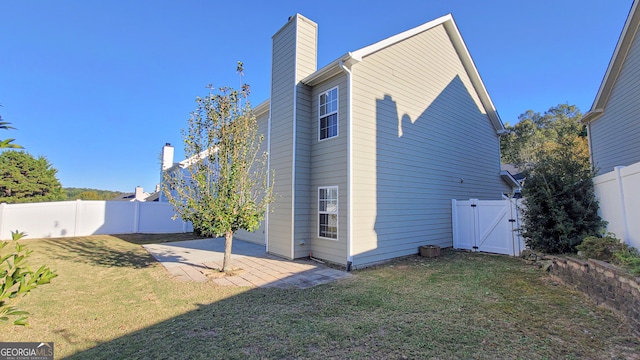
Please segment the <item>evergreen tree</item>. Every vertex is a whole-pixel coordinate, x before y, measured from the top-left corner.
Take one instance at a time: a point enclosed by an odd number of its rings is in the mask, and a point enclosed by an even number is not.
[[[42,202],[63,200],[65,199],[60,182],[56,176],[57,170],[51,165],[47,159],[41,156],[37,158],[26,152],[13,150],[8,150],[0,153],[0,202],[11,203]]]

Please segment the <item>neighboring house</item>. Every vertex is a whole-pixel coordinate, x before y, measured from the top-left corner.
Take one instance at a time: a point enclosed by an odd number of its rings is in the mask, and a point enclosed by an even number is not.
[[[513,164],[501,164],[501,175],[504,181],[512,185],[513,191],[511,194],[504,194],[508,197],[513,197],[517,198],[522,197],[521,192],[523,184],[524,186],[525,177],[523,171]]]
[[[158,201],[153,199],[154,194],[152,194],[145,192],[142,187],[137,186],[133,193],[124,193],[111,200],[116,201]]]
[[[591,161],[598,174],[594,179],[595,192],[600,204],[600,214],[607,223],[607,231],[613,232],[630,245],[640,248],[640,224],[637,220],[637,215],[640,211],[640,130],[640,37],[638,31],[640,24],[640,11],[638,7],[638,0],[634,0],[632,6],[593,104],[582,120],[587,126]]]
[[[260,133],[265,134],[264,150],[269,152],[269,166],[275,173],[275,200],[261,229],[253,233],[239,232],[237,238],[266,244],[268,252],[290,259],[310,256],[349,267],[361,267],[392,258],[417,253],[420,245],[452,246],[451,199],[501,199],[503,193],[511,193],[516,185],[502,179],[500,167],[499,137],[505,130],[451,15],[445,16],[342,56],[318,70],[316,65],[318,24],[296,13],[273,37],[271,88],[271,98],[255,108]],[[163,169],[176,168],[167,158]]]
[[[617,166],[626,166],[640,162],[640,37],[637,36],[640,23],[640,13],[638,9],[638,1],[634,1],[631,9],[602,82],[590,111],[586,113],[582,120],[587,126],[590,152],[592,163],[600,174],[610,172]]]
[[[158,190],[155,192],[150,194],[145,200],[147,202],[158,202],[159,200],[160,193]]]
[[[518,184],[520,186],[522,186],[524,182],[525,178],[524,172],[514,164],[502,164],[501,167],[501,171],[508,173]]]

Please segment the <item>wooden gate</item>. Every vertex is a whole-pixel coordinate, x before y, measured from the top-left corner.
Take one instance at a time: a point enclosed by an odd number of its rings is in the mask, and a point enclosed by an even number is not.
[[[518,199],[494,200],[485,200],[471,199],[464,201],[452,200],[453,247],[457,249],[461,249],[519,256],[525,245],[519,233],[520,219],[518,208]]]

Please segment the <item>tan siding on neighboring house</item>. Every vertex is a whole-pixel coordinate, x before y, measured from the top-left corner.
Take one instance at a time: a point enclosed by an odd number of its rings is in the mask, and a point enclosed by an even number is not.
[[[452,246],[451,213],[451,199],[499,199],[505,186],[499,175],[500,166],[498,137],[451,43],[444,27],[440,25],[368,56],[353,66],[353,208],[354,234],[353,245],[354,267],[399,256],[417,253],[419,245],[436,244],[445,247]]]
[[[346,264],[347,258],[347,238],[348,234],[347,221],[348,208],[347,175],[347,96],[348,96],[346,75],[338,75],[314,87],[311,96],[312,103],[311,112],[311,126],[312,132],[311,161],[313,165],[311,169],[311,187],[308,195],[311,201],[309,210],[311,222],[310,230],[311,248],[314,256],[338,264]],[[327,187],[330,186],[338,186],[338,240],[318,238],[318,187]],[[318,109],[319,95],[331,89],[338,86],[338,137],[318,141],[318,130],[319,126]]]
[[[627,166],[640,161],[640,102],[636,100],[640,98],[640,64],[640,37],[636,36],[632,44],[618,78],[613,88],[608,102],[601,117],[590,123],[590,138],[593,161],[600,174],[611,172],[615,166]]]

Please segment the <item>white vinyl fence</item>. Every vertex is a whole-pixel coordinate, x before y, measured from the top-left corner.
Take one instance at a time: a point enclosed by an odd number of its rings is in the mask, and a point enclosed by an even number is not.
[[[599,201],[601,217],[608,222],[607,231],[615,233],[617,237],[623,240],[628,244],[632,246],[640,249],[640,223],[639,219],[640,209],[640,162],[629,166],[623,167],[617,167],[611,172],[595,177],[594,180],[595,194]]]
[[[453,246],[457,249],[465,249],[475,251],[486,252],[519,256],[521,251],[525,249],[525,244],[518,230],[520,226],[520,215],[519,211],[521,199],[489,200],[472,199],[463,201],[453,199],[452,204]]]
[[[174,213],[173,207],[169,203],[128,201],[87,201],[78,200],[74,201],[32,203],[22,204],[0,204],[0,240],[6,240],[11,239],[11,231],[27,232],[27,238],[48,238],[82,236],[97,234],[156,233],[172,233],[189,232],[193,230],[192,225],[179,219],[171,220]]]

